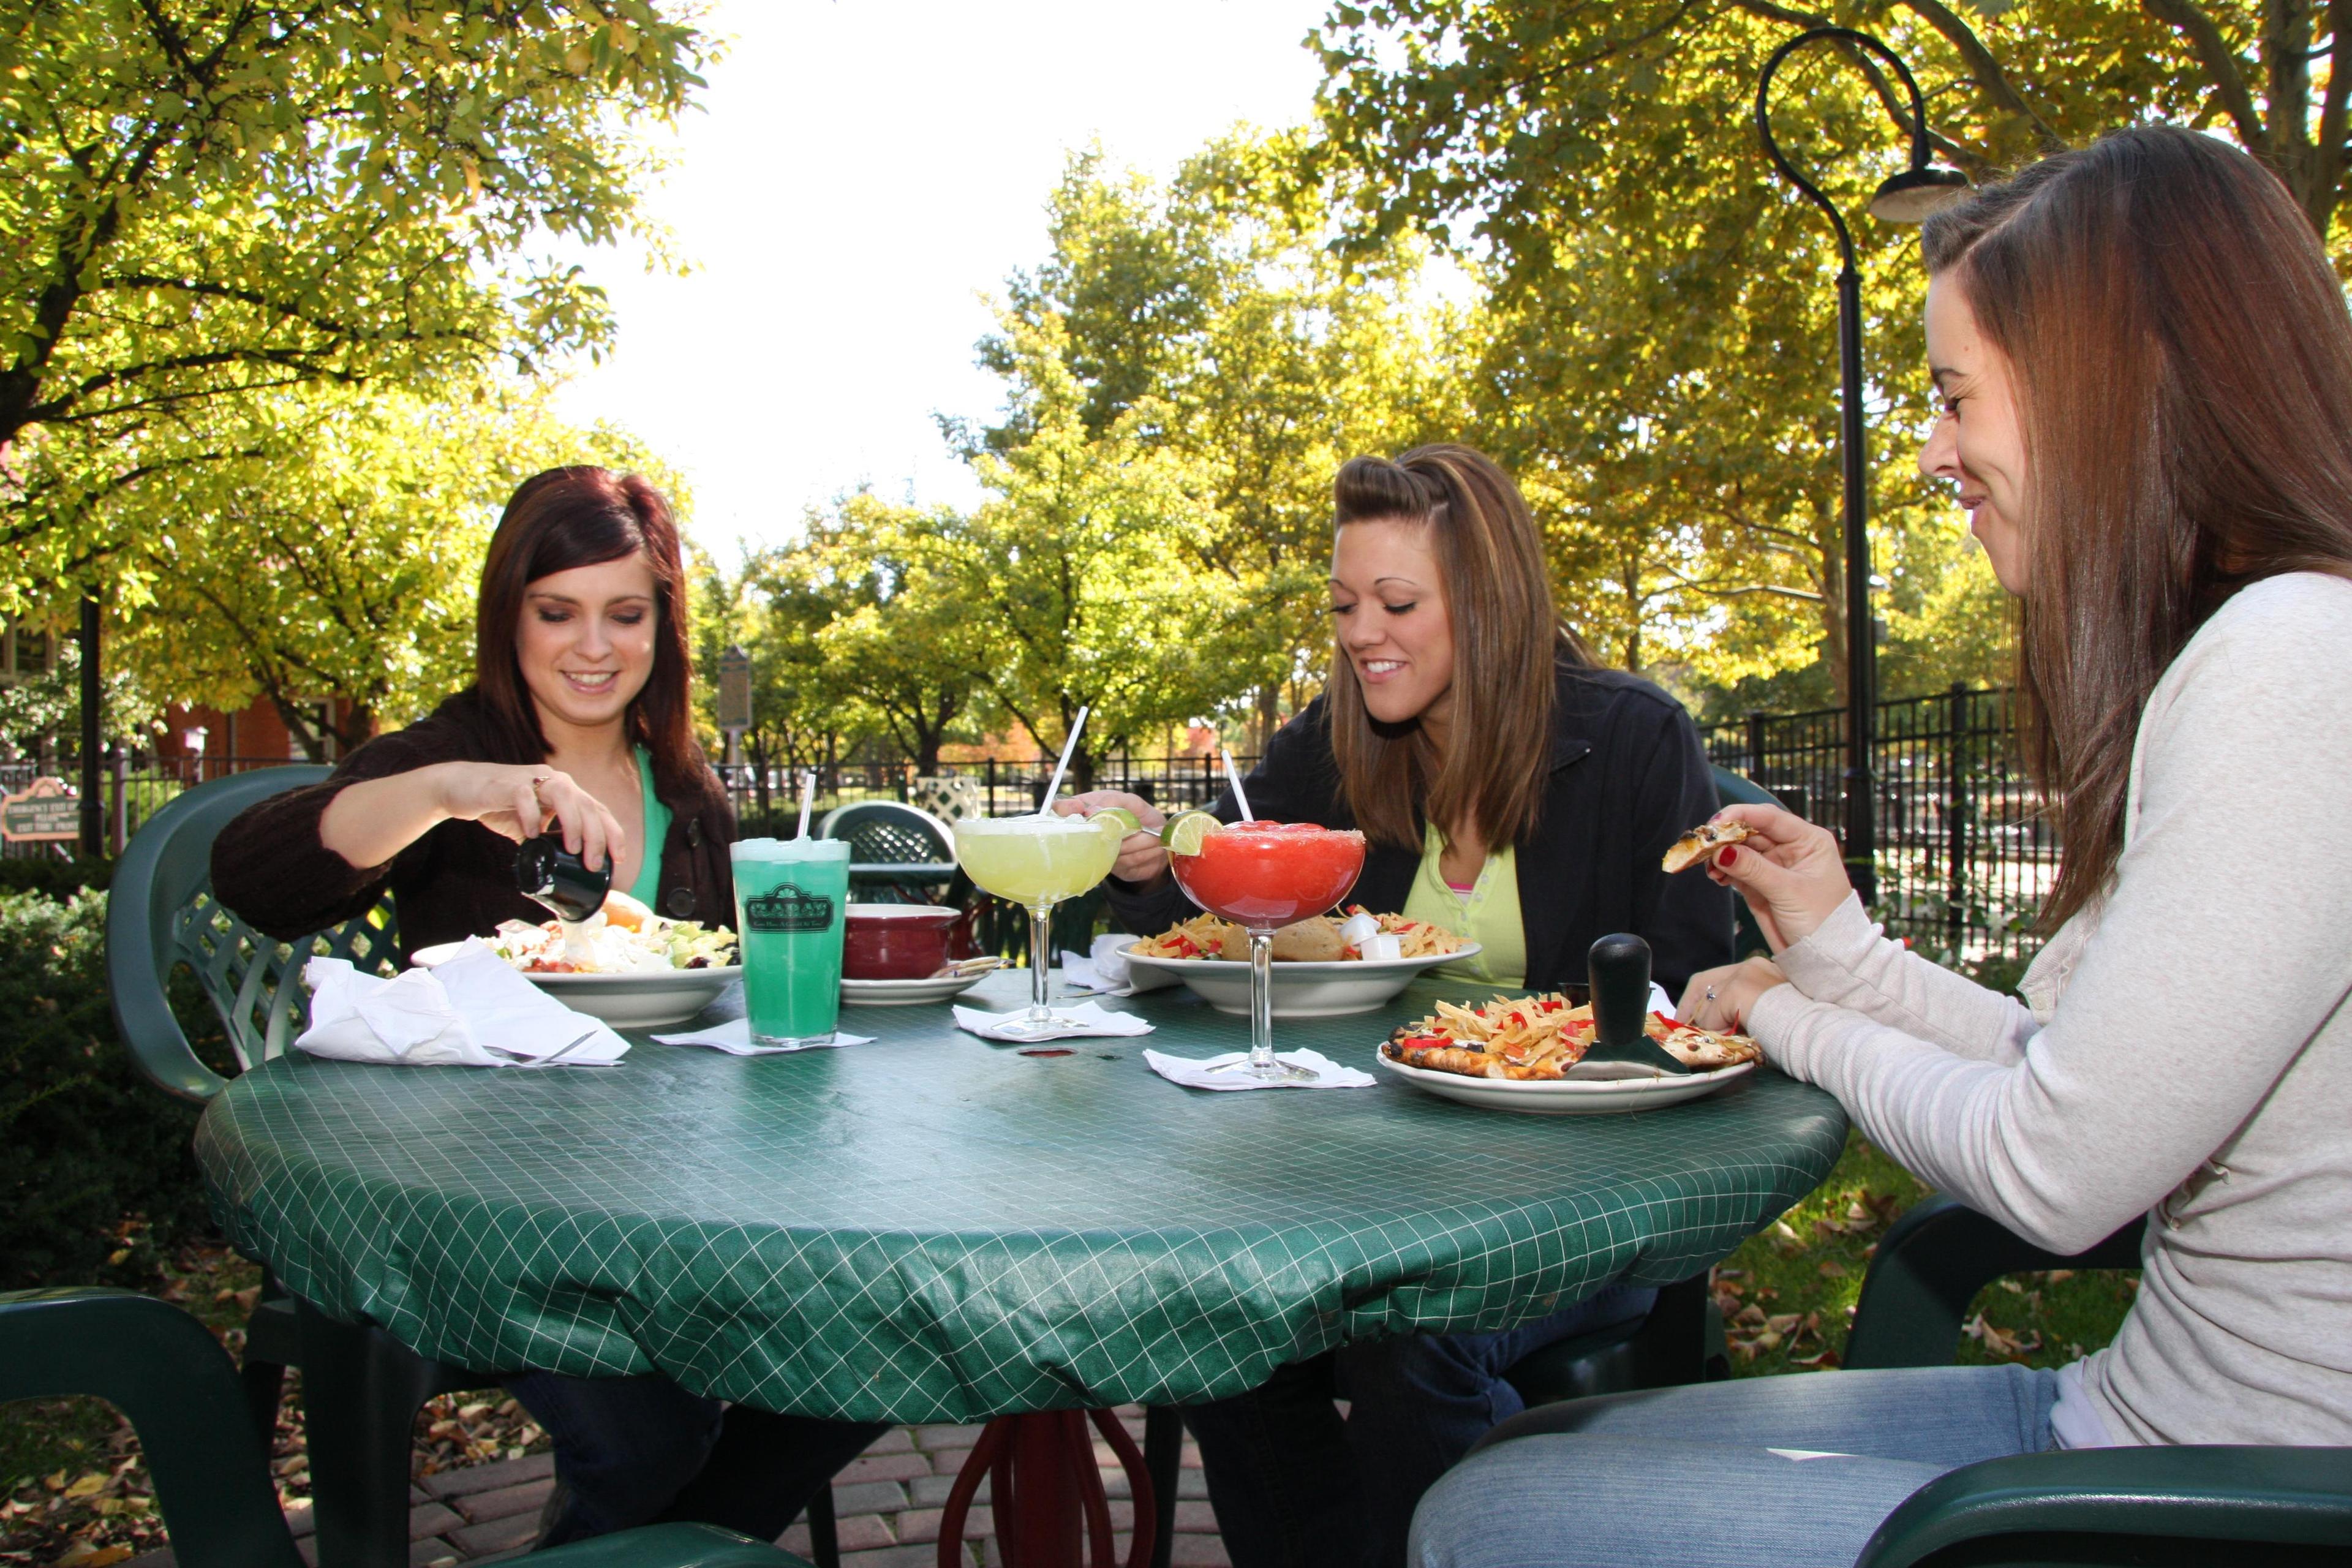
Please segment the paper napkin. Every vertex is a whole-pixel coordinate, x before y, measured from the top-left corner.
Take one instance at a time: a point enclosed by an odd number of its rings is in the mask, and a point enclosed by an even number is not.
[[[1014,1025],[1026,1015],[1025,1007],[996,1015],[961,1005],[952,1008],[958,1026],[986,1038],[1024,1045],[1048,1038],[1137,1036],[1152,1032],[1153,1026],[1133,1014],[1106,1011],[1093,1001],[1074,1004],[1056,1004],[1052,1008],[1057,1018],[1066,1020],[1069,1026],[1034,1034],[1025,1031],[1007,1032],[1007,1026]]]
[[[751,1037],[748,1018],[738,1017],[710,1027],[684,1033],[653,1035],[655,1040],[668,1045],[709,1047],[737,1056],[783,1054],[813,1049],[823,1049],[872,1043],[874,1038],[836,1031],[832,1039],[820,1044],[772,1045],[754,1043]]]
[[[628,1051],[629,1044],[604,1023],[562,1005],[478,941],[470,938],[455,955],[432,970],[411,969],[391,978],[362,973],[345,960],[315,956],[305,965],[304,979],[311,993],[310,1026],[294,1041],[298,1048],[321,1058],[394,1065],[530,1066],[608,1066]]]
[[[1313,1081],[1292,1080],[1266,1081],[1254,1079],[1236,1069],[1213,1070],[1223,1064],[1246,1061],[1246,1050],[1196,1060],[1145,1049],[1143,1058],[1160,1076],[1185,1087],[1216,1090],[1234,1090],[1293,1088],[1301,1089],[1372,1087],[1378,1080],[1371,1075],[1343,1066],[1311,1049],[1277,1050],[1279,1058],[1316,1071],[1318,1077]]]

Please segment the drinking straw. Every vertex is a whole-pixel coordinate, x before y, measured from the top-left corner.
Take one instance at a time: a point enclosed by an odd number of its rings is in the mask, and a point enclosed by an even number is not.
[[[1065,744],[1037,816],[1042,816],[1050,815],[1068,763],[1090,710],[1090,705],[1082,705]]]
[[[1255,821],[1251,811],[1239,776],[1228,750],[1221,744],[1219,749],[1224,770],[1239,810],[1241,821]]]
[[[817,772],[813,768],[805,772],[804,784],[799,815],[798,837],[804,839],[808,837],[814,797],[817,778]]]

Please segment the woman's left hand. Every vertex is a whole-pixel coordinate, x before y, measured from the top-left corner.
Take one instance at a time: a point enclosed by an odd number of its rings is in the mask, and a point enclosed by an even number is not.
[[[1719,1033],[1741,1033],[1756,999],[1771,987],[1788,984],[1788,976],[1770,960],[1759,954],[1736,964],[1709,970],[1694,976],[1687,984],[1677,1009],[1678,1020]]]

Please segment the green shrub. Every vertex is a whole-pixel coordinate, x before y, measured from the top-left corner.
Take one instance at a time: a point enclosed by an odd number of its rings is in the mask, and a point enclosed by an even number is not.
[[[205,1225],[206,1215],[189,1142],[200,1109],[168,1097],[139,1074],[116,1033],[108,1001],[104,958],[104,894],[82,891],[60,900],[37,892],[0,891],[0,1145],[9,1152],[0,1163],[0,1290],[50,1284],[146,1279],[155,1253]],[[184,979],[173,1001],[201,1053],[218,1062],[226,1044],[194,984]]]
[[[38,892],[61,900],[84,889],[104,891],[110,885],[114,863],[107,859],[47,856],[0,858],[0,893]]]

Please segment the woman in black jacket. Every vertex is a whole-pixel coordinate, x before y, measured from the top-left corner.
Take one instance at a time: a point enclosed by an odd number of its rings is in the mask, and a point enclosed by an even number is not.
[[[1331,596],[1336,644],[1325,692],[1276,736],[1244,787],[1259,818],[1363,830],[1369,855],[1349,902],[1427,920],[1479,941],[1484,952],[1444,976],[1516,991],[1583,981],[1590,944],[1612,931],[1643,935],[1668,990],[1732,955],[1732,911],[1727,893],[1701,878],[1667,878],[1659,863],[1668,844],[1718,808],[1711,774],[1693,722],[1672,697],[1637,677],[1600,668],[1554,611],[1539,533],[1514,484],[1490,459],[1464,447],[1434,445],[1396,459],[1354,458],[1337,476]],[[1411,1336],[1360,1343],[1282,1370],[1265,1388],[1185,1412],[1199,1441],[1221,1530],[1237,1568],[1402,1564],[1412,1510],[1422,1493],[1489,1427],[1520,1407],[1503,1369],[1542,1344],[1645,1315],[1654,1292],[1619,1287],[1549,1318],[1496,1334]],[[1108,899],[1126,929],[1153,934],[1191,912],[1153,834],[1135,834],[1124,845]],[[1124,805],[1154,829],[1161,814],[1134,796],[1101,791],[1063,803],[1064,812]],[[1227,822],[1239,816],[1229,791],[1211,808]],[[1343,1423],[1333,1397],[1352,1402]]]
[[[489,934],[507,918],[538,923],[546,911],[515,890],[515,841],[554,826],[594,868],[612,863],[614,885],[670,917],[731,924],[733,814],[690,729],[686,591],[678,536],[665,500],[645,479],[581,466],[546,471],[525,482],[510,500],[488,550],[477,607],[477,681],[417,724],[360,746],[324,782],[260,801],[223,829],[213,847],[212,886],[222,902],[264,933],[291,941],[366,912],[389,889],[405,948]],[[529,1371],[504,1381],[553,1439],[557,1484],[538,1545],[551,1545],[666,1519],[712,1522],[772,1540],[882,1428],[722,1406],[656,1373],[587,1380]]]

